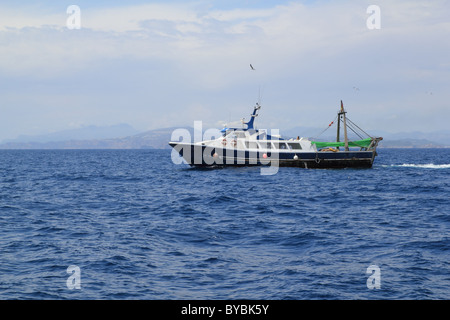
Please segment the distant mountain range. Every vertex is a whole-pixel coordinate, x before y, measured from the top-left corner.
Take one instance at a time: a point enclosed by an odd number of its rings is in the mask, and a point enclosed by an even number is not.
[[[62,131],[46,135],[34,136],[22,136],[14,140],[10,140],[0,144],[0,149],[170,149],[168,143],[171,139],[172,134],[175,129],[180,129],[175,127],[152,130],[139,133],[133,128],[126,124],[121,124],[113,126],[105,127],[90,126],[77,129]],[[385,139],[380,143],[380,147],[391,148],[450,148],[450,131],[440,131],[431,133],[413,132],[395,133],[379,132],[375,135],[381,136]],[[290,137],[302,136],[310,137],[314,134],[320,133],[320,129],[299,127],[280,132],[283,136]],[[336,137],[330,132],[321,136],[318,140],[327,141],[335,141]],[[187,130],[193,135],[193,128],[186,127]]]
[[[51,135],[59,138],[51,141],[48,136],[40,136],[36,139],[32,137],[28,137],[28,141],[24,141],[24,136],[17,141],[10,141],[0,144],[0,149],[166,149],[171,147],[168,144],[173,131],[178,128],[168,128],[146,131],[146,132],[129,135],[123,135],[124,131],[117,132],[115,137],[101,137],[98,133],[111,135],[110,127],[103,132],[89,127],[87,131],[95,132],[98,134],[89,136],[89,132],[80,132],[74,131],[72,136],[66,136],[66,139],[61,138],[57,133]],[[82,128],[77,131],[84,131]],[[66,130],[64,133],[68,133]]]
[[[47,143],[60,142],[72,140],[82,140],[105,139],[109,139],[113,138],[131,136],[139,133],[140,132],[128,124],[115,124],[117,125],[105,126],[94,126],[96,125],[83,126],[79,128],[65,130],[47,134],[30,136],[28,135],[22,135],[15,139],[2,142],[4,143],[12,143],[16,144],[25,143]]]

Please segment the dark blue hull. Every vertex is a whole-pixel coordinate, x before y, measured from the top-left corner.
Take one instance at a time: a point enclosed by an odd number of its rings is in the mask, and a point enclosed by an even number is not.
[[[273,165],[283,167],[322,168],[371,168],[375,157],[377,155],[375,150],[365,151],[342,151],[334,152],[330,151],[324,152],[296,152],[292,151],[284,152],[254,152],[245,150],[225,149],[201,145],[174,143],[169,144],[184,158],[186,162],[192,166],[250,166]]]

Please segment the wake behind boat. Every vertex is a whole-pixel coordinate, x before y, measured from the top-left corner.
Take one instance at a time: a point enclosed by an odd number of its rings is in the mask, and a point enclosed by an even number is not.
[[[258,130],[253,126],[261,106],[257,103],[248,122],[242,121],[242,127],[227,127],[222,130],[223,135],[215,139],[196,142],[177,142],[173,141],[169,143],[183,158],[190,166],[240,166],[259,165],[284,166],[308,168],[371,168],[377,154],[376,149],[381,137],[371,137],[347,118],[343,105],[341,100],[341,107],[337,117],[337,138],[335,142],[325,142],[313,141],[307,138],[285,139],[277,134],[270,134],[265,130]],[[361,140],[349,141],[347,133],[347,127],[358,134]],[[344,131],[344,141],[340,141],[341,124]],[[357,128],[369,137],[364,139],[356,130]]]

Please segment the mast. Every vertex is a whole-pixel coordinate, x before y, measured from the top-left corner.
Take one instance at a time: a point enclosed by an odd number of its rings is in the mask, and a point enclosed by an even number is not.
[[[340,126],[341,118],[341,114],[342,113],[338,112],[337,131],[337,135],[336,142],[340,142]],[[339,147],[336,148],[339,150]]]
[[[253,125],[255,118],[258,116],[257,111],[262,107],[258,104],[260,103],[256,103],[256,105],[249,121],[245,123],[245,122],[243,123],[247,125],[247,129],[254,129],[254,125]]]
[[[349,151],[348,142],[347,128],[346,119],[346,112],[344,109],[343,103],[341,99],[341,108],[339,114],[338,112],[338,117],[337,136],[337,142],[340,142],[340,122],[341,118],[343,118],[344,130],[344,141],[345,151]]]

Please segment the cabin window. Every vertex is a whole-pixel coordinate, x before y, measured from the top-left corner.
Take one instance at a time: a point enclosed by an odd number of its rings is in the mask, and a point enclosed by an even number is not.
[[[286,148],[286,143],[282,142],[273,142],[275,149],[286,149],[287,147]]]
[[[245,144],[247,149],[258,149],[259,147],[257,143],[256,142],[252,142],[246,141]]]
[[[300,143],[296,142],[298,143],[292,142],[294,143],[288,143],[289,149],[301,150],[302,149]]]
[[[259,143],[262,149],[271,149],[271,143],[269,142],[261,142]]]

